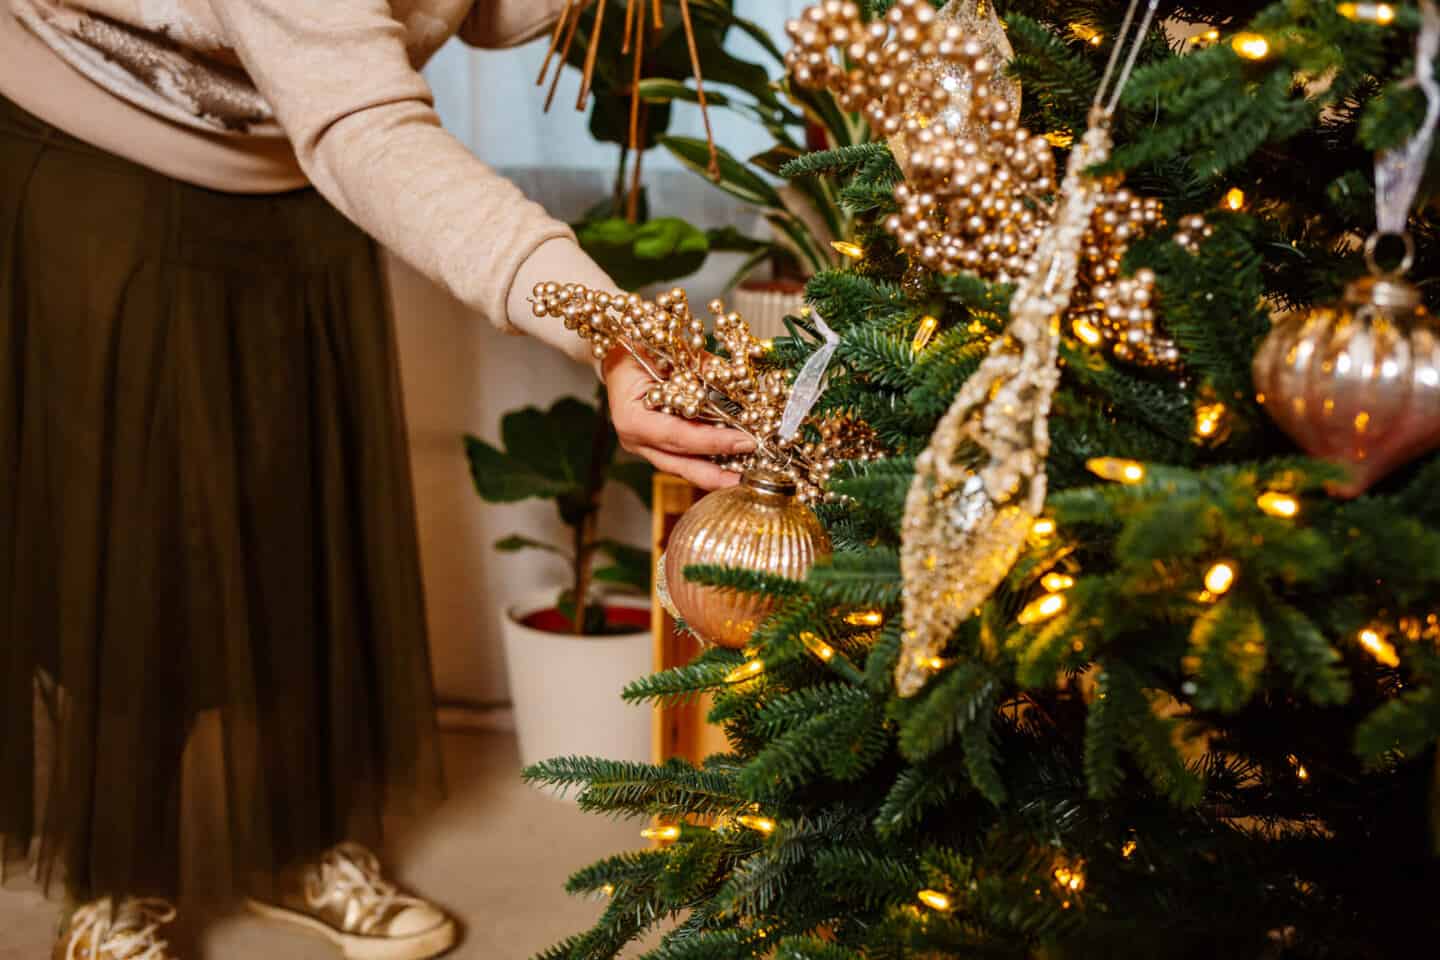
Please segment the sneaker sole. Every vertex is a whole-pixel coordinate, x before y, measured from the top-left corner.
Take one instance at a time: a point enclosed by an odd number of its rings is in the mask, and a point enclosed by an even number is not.
[[[263,918],[298,927],[323,937],[339,948],[348,960],[429,960],[451,949],[456,943],[456,926],[450,918],[434,929],[406,937],[385,938],[346,934],[315,918],[300,912],[250,899],[245,902],[250,911]]]

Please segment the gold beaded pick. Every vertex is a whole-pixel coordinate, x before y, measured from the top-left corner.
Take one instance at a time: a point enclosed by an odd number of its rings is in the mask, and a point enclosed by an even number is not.
[[[1038,238],[1053,213],[1054,159],[1048,144],[1019,125],[1020,87],[1002,68],[1012,53],[993,9],[974,0],[954,0],[938,13],[928,0],[897,0],[883,18],[864,21],[852,0],[823,0],[786,25],[795,46],[785,55],[796,86],[830,90],[843,109],[862,113],[877,135],[886,137],[907,179],[895,188],[896,209],[883,223],[911,262],[941,274],[963,270],[993,281],[1015,283],[1032,262]],[[841,63],[830,58],[835,46],[844,52]]]
[[[785,471],[797,482],[799,500],[809,503],[835,497],[824,489],[840,461],[877,459],[885,451],[873,429],[847,415],[833,412],[812,413],[828,361],[840,339],[816,318],[827,342],[811,358],[792,387],[784,370],[765,360],[767,349],[740,314],[728,311],[719,299],[708,304],[714,319],[714,336],[723,349],[723,356],[707,352],[704,321],[692,311],[686,293],[678,287],[648,302],[635,294],[613,294],[572,283],[541,282],[532,289],[531,304],[536,316],[560,319],[566,328],[590,343],[593,356],[603,359],[614,347],[625,349],[654,381],[643,399],[649,409],[734,428],[756,441],[756,452],[716,460],[724,467],[739,473],[758,466]],[[801,433],[802,423],[814,429]]]
[[[984,55],[995,68],[986,81],[990,93],[1005,99],[1018,117],[1022,94],[1021,83],[1005,74],[1003,67],[1014,58],[1014,53],[992,3],[987,0],[950,0],[936,15],[941,22],[955,24],[963,30],[966,40],[978,44]],[[973,73],[941,58],[921,61],[918,67],[931,72],[948,97],[936,116],[925,115],[907,103],[906,121],[913,121],[921,129],[937,123],[950,134],[957,137],[970,137],[976,132],[972,115],[972,102],[977,80]],[[909,140],[914,131],[904,129],[887,140],[903,171],[909,167]]]
[[[1040,239],[1032,268],[1021,281],[1011,303],[1011,322],[1006,335],[996,339],[978,370],[967,380],[918,460],[902,526],[901,563],[905,630],[901,657],[896,669],[897,692],[904,698],[918,693],[936,671],[940,653],[956,627],[993,593],[1009,572],[1046,500],[1049,442],[1048,416],[1059,381],[1058,346],[1060,317],[1069,304],[1077,284],[1084,237],[1106,185],[1084,173],[1109,158],[1109,123],[1158,3],[1152,0],[1113,90],[1107,89],[1139,1],[1132,0],[1090,115],[1088,129],[1069,159],[1056,217]]]

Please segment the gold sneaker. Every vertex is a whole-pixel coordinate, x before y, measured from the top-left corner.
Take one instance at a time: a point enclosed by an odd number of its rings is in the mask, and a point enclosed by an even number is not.
[[[395,885],[385,881],[376,855],[356,843],[338,845],[300,871],[278,903],[249,900],[250,909],[263,917],[301,927],[323,936],[340,948],[347,960],[427,960],[449,950],[457,940],[455,923],[435,906],[422,899],[401,893]]]
[[[148,899],[127,899],[117,902],[107,897],[78,907],[62,929],[53,951],[53,960],[174,960],[166,942],[158,936],[161,928],[175,919],[176,910],[167,901]]]

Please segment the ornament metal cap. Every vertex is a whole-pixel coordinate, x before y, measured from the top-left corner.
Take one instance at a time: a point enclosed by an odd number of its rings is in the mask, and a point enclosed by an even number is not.
[[[759,493],[791,498],[797,494],[798,486],[793,476],[776,468],[767,466],[756,466],[744,472],[741,481],[745,486]]]
[[[1397,276],[1389,275],[1370,275],[1359,278],[1346,286],[1344,297],[1346,302],[1358,306],[1374,306],[1388,309],[1413,310],[1421,307],[1421,296],[1418,288]]]

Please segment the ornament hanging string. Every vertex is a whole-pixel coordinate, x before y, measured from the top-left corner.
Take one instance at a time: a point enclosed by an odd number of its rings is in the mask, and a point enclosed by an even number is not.
[[[1144,41],[1157,10],[1158,0],[1150,0],[1137,33],[1131,45],[1120,76],[1116,79],[1109,104],[1104,107],[1103,114],[1106,119],[1112,117],[1118,107],[1121,96],[1133,70]],[[1097,88],[1093,103],[1093,108],[1100,108],[1117,65],[1138,5],[1138,0],[1131,0],[1124,17],[1105,71]]]
[[[1367,261],[1375,273],[1382,273],[1375,262],[1375,249],[1380,237],[1399,236],[1405,240],[1407,256],[1397,272],[1402,274],[1408,270],[1412,256],[1410,241],[1406,235],[1407,221],[1425,171],[1437,125],[1440,121],[1440,84],[1435,76],[1434,61],[1440,50],[1440,14],[1432,0],[1420,0],[1422,19],[1417,41],[1415,80],[1426,98],[1426,112],[1419,129],[1403,146],[1379,153],[1375,165],[1377,233],[1366,244]]]

